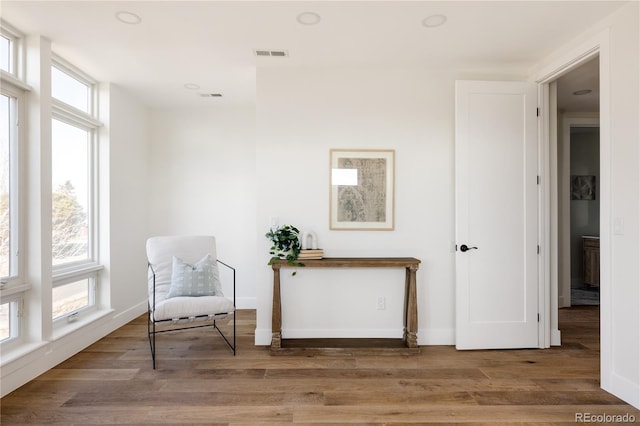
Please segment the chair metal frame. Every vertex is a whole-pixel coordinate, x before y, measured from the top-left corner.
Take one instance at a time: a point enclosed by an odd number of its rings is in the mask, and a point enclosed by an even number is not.
[[[153,369],[156,370],[156,334],[168,332],[214,326],[213,327],[220,335],[228,346],[232,351],[234,356],[236,355],[236,314],[235,310],[236,306],[236,270],[231,266],[217,259],[218,263],[230,269],[233,273],[233,303],[234,309],[233,314],[233,344],[216,324],[216,320],[227,318],[231,314],[227,313],[211,315],[202,315],[194,317],[183,317],[175,319],[158,320],[152,319],[152,315],[155,315],[156,293],[156,278],[155,271],[150,262],[147,267],[152,271],[153,287],[153,310],[148,302],[148,313],[147,317],[148,327],[148,335],[152,359]],[[186,320],[196,320],[196,319],[204,321],[212,320],[212,323],[203,324],[174,328],[158,330],[155,324],[164,325],[168,325],[177,321]]]

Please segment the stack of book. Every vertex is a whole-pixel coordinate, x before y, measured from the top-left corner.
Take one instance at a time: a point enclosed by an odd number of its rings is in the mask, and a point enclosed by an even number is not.
[[[322,259],[323,257],[323,249],[305,249],[300,251],[300,253],[298,257],[299,260],[312,259]]]

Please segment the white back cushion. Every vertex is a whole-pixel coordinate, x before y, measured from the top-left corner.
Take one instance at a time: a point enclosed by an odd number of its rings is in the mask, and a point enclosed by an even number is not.
[[[170,289],[171,281],[173,257],[175,256],[190,264],[194,264],[208,254],[211,256],[213,267],[213,274],[216,289],[222,294],[221,286],[216,258],[217,259],[215,239],[213,236],[159,236],[150,238],[147,241],[146,247],[148,260],[155,272],[155,282],[156,286],[155,299],[156,305],[165,300]],[[150,269],[148,289],[150,307],[154,308],[153,291],[153,284],[152,273]]]

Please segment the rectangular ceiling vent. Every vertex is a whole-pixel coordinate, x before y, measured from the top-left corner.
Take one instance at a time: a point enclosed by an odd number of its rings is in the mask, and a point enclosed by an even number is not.
[[[265,57],[269,56],[274,57],[287,57],[289,53],[285,50],[269,50],[257,49],[255,50],[254,51],[255,55],[259,57]]]

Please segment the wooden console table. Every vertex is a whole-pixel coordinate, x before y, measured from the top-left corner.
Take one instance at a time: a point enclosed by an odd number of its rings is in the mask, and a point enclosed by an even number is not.
[[[405,277],[405,285],[403,322],[404,328],[402,342],[404,347],[409,349],[409,353],[419,353],[419,348],[417,341],[418,322],[417,313],[416,273],[419,267],[420,260],[413,258],[322,258],[324,259],[302,260],[306,268],[404,268],[406,272]],[[289,352],[292,346],[287,344],[286,340],[282,338],[282,324],[280,278],[280,268],[292,267],[284,259],[272,265],[274,275],[273,288],[272,323],[272,332],[271,353]],[[333,351],[340,348],[346,348],[363,347],[359,345],[344,344],[345,339],[334,339],[344,341],[339,347],[331,347],[323,348]],[[384,340],[401,340],[399,339],[366,339],[377,344]],[[314,345],[314,350],[322,352],[321,348]],[[290,339],[290,341],[301,341],[309,339]],[[364,339],[352,339],[355,340],[366,340]],[[302,347],[298,345],[298,350]]]

